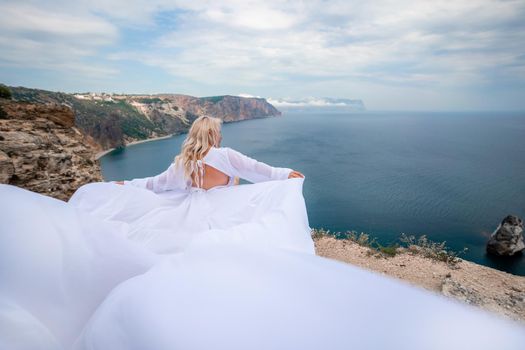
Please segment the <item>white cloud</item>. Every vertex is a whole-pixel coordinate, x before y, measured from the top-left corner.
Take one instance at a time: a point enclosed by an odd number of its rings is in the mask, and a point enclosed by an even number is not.
[[[226,8],[212,8],[204,11],[204,15],[211,20],[222,24],[228,26],[259,30],[278,30],[292,27],[297,21],[297,17],[282,10],[274,9],[267,7],[265,2],[246,2],[234,7]]]
[[[37,69],[47,69],[56,70],[62,73],[77,74],[86,77],[113,75],[117,73],[115,69],[91,62],[86,63],[81,59],[96,56],[99,48],[112,43],[118,38],[118,29],[108,21],[89,14],[80,15],[53,11],[28,4],[16,3],[2,4],[2,10],[0,14],[0,65],[4,66]]]
[[[300,99],[286,98],[268,98],[267,101],[276,107],[281,108],[299,108],[304,107],[308,108],[312,107],[319,108],[361,108],[362,106],[361,101],[357,100],[339,99],[324,98],[314,97],[308,97]]]
[[[261,96],[257,96],[245,93],[241,93],[236,96],[247,98],[261,98]]]
[[[44,36],[72,40],[89,39],[89,43],[93,45],[98,45],[111,43],[115,38],[117,34],[116,28],[110,23],[97,17],[89,15],[79,16],[67,13],[60,13],[47,11],[36,7],[18,3],[13,3],[2,6],[2,10],[0,14],[0,27],[3,32],[13,32],[22,35],[38,34],[41,39]]]
[[[242,84],[250,85],[250,80],[265,84],[280,81],[294,75],[310,78],[329,79],[336,76],[356,77],[362,79],[372,76],[379,80],[384,75],[386,82],[440,82],[446,77],[471,77],[463,83],[473,83],[482,77],[484,68],[512,63],[520,52],[520,48],[507,48],[506,31],[474,31],[469,27],[483,27],[484,20],[489,22],[495,18],[499,21],[516,20],[516,3],[510,2],[502,4],[485,1],[451,2],[444,3],[425,1],[409,6],[399,2],[386,1],[370,5],[363,2],[342,2],[318,3],[307,8],[289,9],[289,13],[282,16],[287,20],[272,22],[271,31],[252,31],[259,25],[250,19],[260,13],[260,18],[274,9],[260,10],[256,8],[245,14],[245,6],[240,9],[222,4],[222,9],[208,8],[209,4],[203,3],[202,8],[194,7],[195,17],[190,16],[182,20],[183,24],[179,30],[164,35],[158,39],[152,51],[137,55],[143,62],[164,68],[176,76],[198,81],[221,80],[227,77],[234,77]],[[386,74],[379,65],[397,64],[411,65],[411,70],[391,70]],[[438,27],[448,25],[450,17],[456,18],[458,30]],[[315,19],[338,15],[339,22],[333,25],[328,20],[320,21]],[[458,50],[488,49],[477,58],[475,53],[458,51]],[[435,55],[436,50],[448,51],[448,55]],[[249,19],[253,26],[243,26],[241,22]],[[460,64],[461,60],[469,62],[470,68]],[[237,30],[231,31],[230,26],[238,26]],[[461,20],[466,21],[465,25],[461,26]],[[470,72],[468,76],[464,74],[466,70]],[[520,33],[519,40],[525,36]]]
[[[80,67],[90,56],[108,60],[106,66],[88,65],[101,74],[115,74],[119,62],[137,62],[168,72],[179,86],[198,94],[223,94],[232,91],[249,91],[261,96],[343,96],[376,100],[377,91],[383,91],[385,103],[392,103],[388,96],[402,96],[403,90],[407,97],[398,103],[412,103],[414,94],[433,96],[452,91],[471,91],[480,86],[494,86],[510,83],[524,84],[525,76],[525,25],[522,20],[525,15],[525,3],[519,0],[503,1],[481,0],[457,1],[381,1],[313,0],[308,2],[231,0],[218,2],[206,0],[184,1],[158,0],[146,1],[56,0],[44,2],[39,1],[7,2],[0,16],[0,26],[3,30],[0,48],[5,61],[39,67]],[[154,36],[144,40],[147,44],[140,47],[117,46],[120,35],[129,28],[151,30]],[[163,23],[158,23],[158,16],[163,14]],[[100,54],[102,47],[110,53]]]

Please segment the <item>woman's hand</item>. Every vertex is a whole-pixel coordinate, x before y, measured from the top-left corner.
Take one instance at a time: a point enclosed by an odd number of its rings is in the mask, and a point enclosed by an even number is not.
[[[304,178],[304,175],[298,171],[295,171],[295,170],[291,172],[290,173],[288,177],[289,179],[292,178]]]
[[[113,183],[120,185],[124,185],[124,181],[116,181]]]

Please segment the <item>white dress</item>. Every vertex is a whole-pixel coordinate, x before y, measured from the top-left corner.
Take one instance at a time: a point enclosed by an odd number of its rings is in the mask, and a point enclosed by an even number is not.
[[[522,325],[381,275],[315,255],[302,188],[305,178],[286,179],[291,169],[273,167],[257,161],[229,148],[212,148],[202,161],[231,176],[229,184],[206,190],[194,188],[182,177],[182,170],[173,165],[157,176],[129,181],[122,186],[109,182],[81,186],[67,203],[10,185],[0,185],[0,349],[185,349],[441,349],[492,349],[495,343],[500,349],[523,349],[525,329]],[[256,183],[232,186],[234,175]]]

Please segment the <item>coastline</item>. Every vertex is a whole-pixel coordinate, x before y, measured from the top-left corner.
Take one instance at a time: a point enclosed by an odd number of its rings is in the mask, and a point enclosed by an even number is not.
[[[114,150],[116,149],[114,148],[110,148],[110,149],[102,151],[99,152],[95,154],[94,158],[95,160],[99,160],[101,158],[105,155],[113,151]]]
[[[140,140],[134,141],[126,144],[124,147],[127,147],[139,144],[148,142],[153,141],[170,138],[178,134],[169,134],[171,135],[162,136],[151,138]],[[115,150],[117,148],[110,148],[110,149],[98,152],[95,156],[95,160],[98,160],[107,154]]]
[[[184,132],[173,133],[165,136],[161,136],[157,137],[134,141],[129,143],[126,143],[124,147],[132,146],[137,144],[169,138],[175,136],[182,134],[187,133],[187,131],[182,131]],[[224,124],[227,124],[247,121],[251,120],[269,118],[274,117],[278,117],[282,116],[282,113],[277,115],[270,115],[261,117],[257,117],[248,119],[236,120],[228,121],[224,121]],[[98,152],[93,159],[98,160],[107,154],[115,150],[117,148],[110,148],[110,149]]]

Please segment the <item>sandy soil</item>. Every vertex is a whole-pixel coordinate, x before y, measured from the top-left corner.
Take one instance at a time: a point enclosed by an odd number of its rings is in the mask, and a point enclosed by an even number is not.
[[[95,160],[97,160],[104,156],[105,155],[113,151],[114,149],[115,151],[115,148],[111,148],[109,149],[104,151],[98,152],[95,156]]]
[[[128,147],[134,145],[152,141],[164,139],[172,137],[174,135],[168,135],[166,136],[157,137],[141,140],[135,141],[127,143],[126,142],[126,147]],[[97,160],[104,156],[105,155],[116,149],[114,148],[110,148],[112,149],[105,150],[100,152],[95,155],[95,159]]]
[[[167,136],[162,136],[158,137],[150,138],[142,140],[133,141],[133,142],[126,143],[126,147],[134,145],[143,143],[148,142],[164,139],[170,138],[174,135],[165,135]]]
[[[386,257],[369,248],[348,240],[340,240],[327,236],[314,239],[317,255],[353,264],[374,271],[401,279],[410,283],[463,301],[506,316],[525,323],[525,277],[514,275],[464,260],[460,262],[454,267],[443,262],[408,252],[404,252],[391,257]]]

